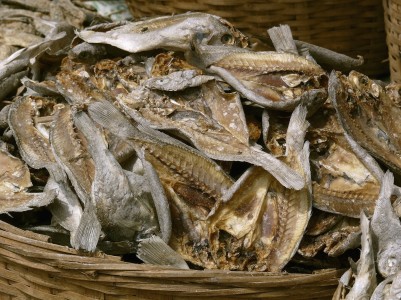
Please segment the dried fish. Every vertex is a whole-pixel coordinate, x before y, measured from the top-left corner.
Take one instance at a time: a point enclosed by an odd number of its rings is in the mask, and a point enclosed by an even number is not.
[[[195,12],[170,16],[153,18],[143,21],[130,23],[118,24],[108,30],[97,30],[97,28],[87,28],[79,32],[79,37],[86,42],[91,43],[99,43],[112,45],[128,52],[134,53],[162,48],[170,50],[179,50],[184,51],[190,49],[190,42],[195,34],[202,34],[209,44],[228,44],[247,47],[247,38],[242,34],[236,30],[233,26],[223,19],[213,15]]]
[[[87,219],[83,217],[83,211],[78,198],[71,189],[66,175],[56,162],[53,154],[51,150],[49,141],[35,126],[35,115],[39,114],[40,109],[47,109],[46,104],[53,101],[44,98],[31,96],[26,96],[18,99],[11,105],[9,112],[9,125],[12,131],[21,155],[26,163],[31,167],[37,169],[45,168],[49,171],[50,175],[47,186],[50,190],[54,189],[57,193],[56,198],[49,207],[56,222],[71,232],[71,245],[76,248],[85,247],[86,250],[93,250],[96,245],[83,245],[77,240],[92,231],[96,231],[97,226],[96,221],[87,227],[85,232],[78,232],[80,228],[80,224]]]
[[[0,85],[4,85],[8,94],[10,91],[10,86],[15,87],[12,83],[11,78],[15,81],[15,77],[17,73],[22,71],[31,66],[34,61],[38,59],[40,55],[46,52],[53,54],[69,45],[73,36],[73,28],[65,24],[57,24],[51,34],[43,41],[33,45],[27,48],[23,48],[7,58],[6,60],[0,61]],[[27,73],[19,73],[20,78],[24,77]],[[2,95],[1,100],[7,95]]]
[[[338,114],[342,121],[344,128],[357,142],[374,156],[380,160],[397,173],[401,173],[401,156],[399,148],[398,141],[393,137],[395,133],[390,133],[397,129],[386,126],[391,121],[387,121],[389,112],[396,110],[396,107],[392,108],[388,107],[390,102],[382,87],[371,80],[366,76],[356,72],[351,72],[348,78],[342,75],[333,72],[330,77],[329,90],[330,98],[332,98]]]
[[[139,149],[145,148],[145,160],[157,161],[160,164],[183,176],[186,180],[190,180],[192,184],[199,187],[207,194],[211,193],[221,195],[225,193],[232,184],[232,180],[228,175],[221,171],[221,168],[214,162],[203,155],[199,152],[183,143],[160,132],[151,129],[139,124],[135,128],[110,102],[100,101],[90,104],[88,110],[91,117],[99,124],[103,127],[107,128],[114,134],[123,138],[132,140],[133,143],[137,144]]]
[[[55,159],[67,174],[75,190],[81,201],[85,204],[90,200],[95,169],[94,163],[92,158],[88,152],[87,146],[88,148],[87,142],[82,133],[77,130],[73,124],[72,113],[68,104],[58,106],[50,131],[50,141]]]
[[[393,282],[394,276],[390,276],[386,278],[383,281],[378,284],[371,297],[370,300],[385,300],[398,299],[396,298],[391,298],[389,297],[391,285],[392,280]]]
[[[107,55],[107,51],[105,46],[101,44],[91,44],[84,42],[79,44],[72,48],[69,52],[69,57],[73,60],[78,60],[78,61],[87,63],[92,64],[96,63],[99,60],[103,58]]]
[[[197,148],[213,159],[248,162],[262,167],[275,176],[284,186],[296,189],[302,189],[303,181],[297,173],[288,166],[262,150],[258,147],[249,145],[249,135],[243,110],[238,95],[225,93],[213,82],[202,85],[201,91],[194,91],[195,100],[189,102],[185,97],[173,99],[165,95],[156,94],[145,90],[136,97],[135,92],[125,96],[120,95],[117,99],[122,107],[132,118],[141,123],[160,129],[174,129],[185,135]],[[149,100],[143,101],[145,97]]]
[[[362,247],[360,260],[357,263],[357,272],[356,276],[355,281],[352,288],[347,295],[345,299],[369,299],[377,285],[376,281],[376,277],[375,262],[372,243],[372,237],[370,232],[369,221],[366,215],[361,211],[361,229],[362,233],[361,242]]]
[[[202,75],[198,75],[195,70],[185,70],[183,71],[179,71],[171,73],[169,75],[157,77],[150,78],[143,84],[148,88],[152,89],[156,89],[164,91],[178,91],[186,89],[186,88],[199,86],[209,81],[214,80],[213,76]]]
[[[313,209],[311,218],[309,221],[305,234],[311,236],[317,236],[326,232],[332,228],[344,218],[343,216],[337,214],[333,214],[318,210],[319,209]]]
[[[314,257],[321,251],[322,251],[331,257],[336,257],[343,254],[348,250],[357,248],[361,242],[361,231],[357,219],[348,218],[344,218],[339,222],[330,228],[330,230],[322,234],[315,236],[311,236],[305,235],[298,249],[298,253],[305,257]]]
[[[301,191],[296,191],[285,188],[268,173],[260,167],[251,167],[233,186],[223,197],[223,203],[209,214],[208,220],[211,232],[217,237],[210,237],[213,259],[220,268],[259,270],[267,270],[275,272],[279,272],[296,252],[307,225],[311,212],[310,178],[308,158],[308,143],[302,144],[308,124],[305,120],[307,110],[303,107],[298,107],[293,113],[287,134],[287,150],[285,160],[298,171],[302,173],[305,181],[305,186]],[[221,253],[221,243],[226,243],[225,252]],[[247,256],[239,255],[238,251],[247,251]],[[223,231],[229,233],[232,237],[224,238]]]
[[[203,68],[208,72],[217,75],[229,84],[243,96],[249,100],[264,107],[275,109],[291,111],[302,101],[311,105],[315,102],[315,105],[322,104],[327,98],[326,86],[327,82],[327,76],[324,70],[318,65],[300,56],[288,53],[266,52],[254,52],[250,50],[233,47],[201,45],[195,41],[195,51],[186,51],[186,58],[191,62],[197,66]]]
[[[30,178],[30,173],[28,168],[25,163],[16,157],[13,156],[4,150],[0,149],[0,208],[0,213],[13,212],[19,212],[28,210],[37,207],[45,206],[51,203],[55,197],[55,192],[47,186],[44,192],[40,193],[31,193],[27,191],[32,185]]]
[[[401,227],[400,221],[392,208],[390,200],[393,190],[393,185],[394,179],[393,174],[389,171],[387,171],[384,176],[381,187],[379,197],[377,201],[375,211],[372,217],[371,223],[373,243],[377,254],[377,266],[378,270],[383,277],[387,277],[396,273],[401,269],[401,255],[400,251],[401,237],[400,239]]]
[[[91,201],[96,209],[96,215],[101,225],[103,230],[111,241],[134,241],[141,237],[146,237],[150,234],[157,232],[159,227],[152,203],[151,196],[144,180],[141,181],[141,185],[137,184],[135,190],[132,189],[127,175],[115,159],[108,150],[101,132],[85,113],[81,112],[76,112],[73,117],[75,124],[85,137],[88,143],[88,150],[94,162],[95,168],[91,194]],[[99,237],[97,235],[96,242]]]
[[[313,184],[314,206],[322,210],[352,217],[357,217],[363,208],[370,215],[372,215],[377,197],[379,193],[380,183],[375,174],[365,166],[365,162],[360,159],[349,145],[341,125],[338,121],[333,107],[326,103],[322,108],[320,114],[314,115],[311,119],[311,129],[308,134],[308,137],[311,142],[311,164],[313,171]]]

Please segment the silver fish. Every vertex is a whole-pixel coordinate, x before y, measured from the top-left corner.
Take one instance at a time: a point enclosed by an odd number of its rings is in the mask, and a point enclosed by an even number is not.
[[[108,44],[129,52],[134,53],[162,48],[170,50],[179,50],[183,51],[191,49],[191,41],[195,34],[200,34],[204,36],[209,44],[231,44],[247,46],[247,38],[239,32],[235,30],[233,26],[223,19],[209,14],[195,12],[171,16],[152,18],[148,20],[118,25],[106,31],[97,31],[96,28],[88,28],[79,32],[78,36],[87,43],[99,43]]]
[[[377,284],[376,279],[375,261],[374,257],[372,241],[372,237],[370,231],[369,221],[367,217],[364,212],[361,212],[361,229],[362,233],[361,242],[361,246],[362,246],[360,258],[357,264],[357,272],[356,276],[355,281],[352,288],[347,295],[345,299],[348,300],[358,300],[369,299],[375,289]]]
[[[377,252],[377,266],[378,270],[383,277],[387,277],[396,273],[401,269],[401,226],[399,218],[395,213],[390,202],[390,198],[393,192],[393,187],[394,179],[393,174],[388,170],[384,175],[378,200],[377,199],[375,210],[371,220],[371,226],[373,234],[374,247]]]
[[[134,241],[139,237],[143,236],[145,237],[159,230],[159,226],[153,206],[151,196],[144,180],[133,189],[127,175],[116,160],[109,151],[100,131],[92,120],[83,112],[76,112],[73,117],[75,125],[83,134],[88,142],[88,149],[94,161],[95,171],[92,187],[91,196],[91,201],[96,210],[96,214],[99,220],[103,230],[111,241],[124,241],[122,240]]]

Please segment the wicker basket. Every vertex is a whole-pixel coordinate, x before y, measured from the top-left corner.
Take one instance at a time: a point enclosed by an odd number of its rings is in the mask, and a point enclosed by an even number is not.
[[[324,0],[320,1],[310,0],[280,0],[260,1],[226,0],[222,1],[198,0],[194,1],[176,0],[169,1],[161,0],[126,0],[131,12],[135,18],[147,16],[163,15],[191,11],[200,11],[218,15],[227,19],[245,33],[266,36],[266,29],[279,24],[286,24],[290,25],[295,38],[334,50],[355,57],[361,54],[365,60],[365,64],[359,71],[372,76],[381,76],[388,73],[387,52],[383,16],[383,9],[380,1],[372,0]]]
[[[385,25],[387,37],[386,37],[389,55],[390,69],[391,80],[398,83],[401,83],[401,18],[401,0],[383,0],[384,11],[385,17]]]
[[[89,256],[67,247],[53,244],[48,241],[48,237],[28,231],[21,230],[0,220],[0,299],[75,299],[147,299],[162,300],[207,299],[253,299],[258,298],[281,299],[331,299],[342,271],[338,270],[329,270],[316,274],[298,274],[274,275],[266,273],[214,271],[176,270],[146,265],[122,262],[119,257],[98,254]]]

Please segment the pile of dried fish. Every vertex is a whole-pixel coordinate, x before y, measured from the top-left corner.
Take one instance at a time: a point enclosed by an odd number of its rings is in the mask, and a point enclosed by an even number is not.
[[[333,66],[361,61],[315,48],[298,50],[287,26],[268,31],[278,51],[252,51],[248,38],[222,18],[202,13],[189,13],[134,22],[98,24],[76,32],[57,26],[58,30],[44,40],[21,50],[0,62],[0,84],[5,84],[15,65],[24,65],[24,78],[4,95],[0,113],[1,138],[0,142],[1,174],[0,212],[10,214],[44,207],[53,215],[50,224],[24,224],[32,230],[66,234],[72,247],[89,251],[97,249],[114,254],[134,253],[145,262],[187,268],[187,262],[202,268],[280,272],[292,260],[314,264],[313,256],[338,257],[362,244],[362,251],[356,274],[368,274],[373,279],[372,262],[378,254],[382,276],[395,274],[401,261],[395,248],[401,241],[396,233],[389,237],[399,226],[398,217],[391,211],[395,227],[387,230],[383,227],[383,213],[390,214],[390,198],[397,213],[400,191],[382,171],[388,168],[397,175],[401,174],[400,148],[396,120],[401,115],[399,86],[384,86],[354,71],[347,76],[334,71],[329,75],[310,54],[317,50],[325,63],[334,57]],[[365,213],[372,218],[372,235]],[[376,282],[369,281],[371,293]]]

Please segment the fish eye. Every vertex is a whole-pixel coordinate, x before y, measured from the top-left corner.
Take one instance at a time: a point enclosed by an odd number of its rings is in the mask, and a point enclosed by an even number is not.
[[[86,51],[82,51],[84,52],[79,53],[79,58],[82,59],[86,59],[90,57],[90,53]]]
[[[224,34],[221,38],[221,42],[224,44],[232,44],[234,39],[232,35],[230,34]]]

